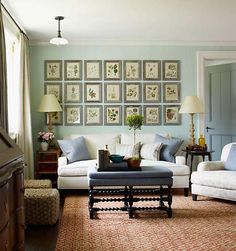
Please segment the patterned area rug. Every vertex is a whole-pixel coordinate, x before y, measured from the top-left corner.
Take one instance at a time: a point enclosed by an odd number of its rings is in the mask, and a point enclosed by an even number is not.
[[[56,249],[58,251],[75,251],[79,250],[88,251],[133,251],[182,250],[205,250],[212,250],[216,251],[231,250],[236,250],[236,203],[211,199],[199,196],[197,202],[192,201],[191,196],[185,197],[182,195],[174,195],[172,207],[173,211],[173,216],[171,219],[167,218],[166,212],[160,211],[151,212],[149,211],[141,211],[135,214],[135,218],[129,220],[127,212],[100,212],[96,219],[90,220],[88,215],[87,202],[87,196],[83,195],[70,195],[65,198],[64,208],[62,215]],[[143,201],[138,205],[144,205]],[[154,202],[147,204],[152,206]],[[115,206],[114,201],[112,206]]]

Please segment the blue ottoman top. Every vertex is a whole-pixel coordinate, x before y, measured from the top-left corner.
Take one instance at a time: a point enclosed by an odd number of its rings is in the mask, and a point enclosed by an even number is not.
[[[173,176],[173,172],[167,168],[166,167],[158,166],[144,166],[143,168],[142,166],[142,171],[123,171],[113,172],[115,171],[107,172],[98,172],[96,167],[90,167],[88,171],[88,177],[91,179],[121,179],[126,178],[124,179],[131,178],[170,178]]]

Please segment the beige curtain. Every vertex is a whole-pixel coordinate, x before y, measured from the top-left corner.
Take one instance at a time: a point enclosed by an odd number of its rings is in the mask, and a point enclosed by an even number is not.
[[[2,17],[2,8],[0,4],[0,126],[3,127],[8,133],[8,122],[7,96],[7,77],[6,58],[5,37]],[[1,4],[1,0],[0,2]]]
[[[20,125],[18,139],[18,144],[23,151],[26,165],[25,170],[25,178],[33,178],[34,174],[33,148],[32,137],[31,117],[30,102],[30,82],[29,59],[29,42],[26,36],[21,32],[20,35]]]

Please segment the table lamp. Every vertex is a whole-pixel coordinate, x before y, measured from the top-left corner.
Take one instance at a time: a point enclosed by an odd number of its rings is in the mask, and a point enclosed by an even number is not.
[[[190,116],[191,120],[189,132],[190,132],[190,144],[192,147],[195,143],[194,132],[194,125],[193,118],[194,114],[199,113],[203,113],[204,111],[203,107],[201,103],[201,102],[197,96],[186,96],[180,108],[179,113],[188,113]]]
[[[52,132],[52,113],[54,112],[58,112],[62,111],[62,109],[55,95],[51,94],[45,94],[42,98],[40,104],[38,108],[38,112],[44,112],[48,113],[49,120],[48,124],[48,128],[49,132]]]

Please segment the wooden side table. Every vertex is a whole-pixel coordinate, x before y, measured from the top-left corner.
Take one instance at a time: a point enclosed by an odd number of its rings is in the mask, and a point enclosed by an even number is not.
[[[189,155],[191,156],[190,167],[190,175],[191,177],[192,169],[192,165],[194,156],[202,156],[203,161],[205,160],[205,156],[207,156],[209,161],[213,160],[212,159],[212,158],[211,154],[215,151],[200,151],[194,150],[182,149],[183,152],[185,152],[186,162],[186,166],[187,164],[188,157]]]
[[[56,186],[57,182],[57,176],[58,160],[59,156],[60,158],[61,150],[57,148],[52,148],[47,151],[38,150],[36,154],[36,170],[35,177],[38,179],[42,179],[42,178],[46,179],[50,179],[52,182],[53,186]]]

